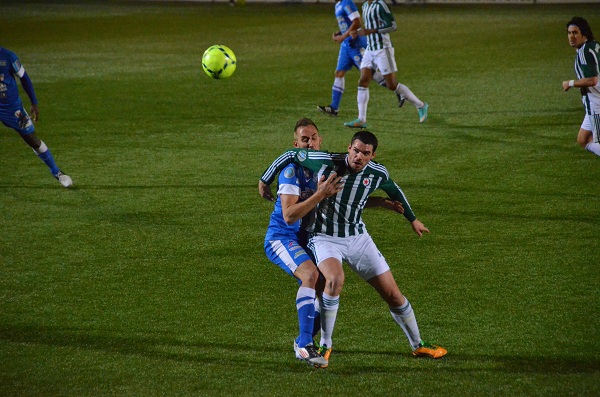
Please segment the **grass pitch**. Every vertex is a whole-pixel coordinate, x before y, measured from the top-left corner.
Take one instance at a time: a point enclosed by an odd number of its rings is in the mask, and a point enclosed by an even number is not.
[[[596,6],[393,6],[399,29],[392,34],[401,80],[430,105],[430,119],[422,126],[412,105],[397,109],[393,94],[372,86],[368,126],[381,139],[377,159],[387,166],[432,234],[419,240],[402,217],[376,210],[365,211],[366,224],[416,311],[423,337],[449,348],[448,358],[438,361],[411,359],[407,342],[376,293],[349,271],[342,296],[330,369],[317,372],[295,361],[291,347],[296,332],[295,283],[266,259],[261,246],[272,205],[257,197],[257,179],[269,163],[290,145],[294,121],[306,115],[319,124],[326,150],[344,151],[353,132],[341,124],[356,117],[356,71],[349,72],[339,118],[328,118],[316,112],[316,104],[328,104],[338,48],[329,38],[336,26],[331,5],[246,5],[118,2],[8,3],[1,5],[2,45],[17,52],[33,80],[42,112],[36,131],[52,150],[59,165],[76,181],[73,190],[63,190],[15,133],[4,128],[0,145],[0,396],[152,396],[311,395],[588,396],[600,394],[598,263],[597,237],[600,230],[600,159],[579,148],[574,141],[584,113],[577,93],[561,91],[561,81],[573,78],[574,51],[568,46],[564,24],[574,15],[585,16],[595,30],[600,30],[600,9]],[[201,71],[200,58],[207,46],[219,43],[233,48],[239,63],[232,79],[212,81]]]

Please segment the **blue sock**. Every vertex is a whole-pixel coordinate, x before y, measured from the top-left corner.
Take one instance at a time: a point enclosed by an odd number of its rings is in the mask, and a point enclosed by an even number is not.
[[[334,83],[332,87],[332,98],[331,107],[336,110],[338,110],[345,87],[345,82],[344,78],[335,78]]]
[[[315,312],[314,306],[314,302],[316,294],[315,290],[307,287],[300,287],[297,294],[296,303],[298,313],[299,327],[300,334],[297,340],[299,347],[304,347],[313,342],[312,338]]]
[[[48,166],[53,176],[56,176],[60,170],[57,166],[53,157],[48,147],[42,142],[39,148],[34,151],[39,158]]]

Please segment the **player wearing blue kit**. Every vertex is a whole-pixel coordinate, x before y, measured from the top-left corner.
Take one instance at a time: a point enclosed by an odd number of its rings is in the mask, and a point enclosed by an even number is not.
[[[67,187],[72,186],[72,179],[58,168],[52,155],[46,144],[36,136],[33,122],[37,121],[39,113],[38,107],[38,103],[31,80],[15,53],[4,48],[0,47],[0,119],[4,125],[17,131],[25,142],[33,149],[36,154],[48,167],[53,176],[58,179],[62,186]],[[30,109],[32,117],[26,112],[20,97],[16,79],[18,78],[31,103]]]
[[[345,73],[355,67],[359,70],[362,59],[363,53],[367,45],[367,41],[365,37],[361,36],[354,38],[350,37],[350,32],[361,27],[360,15],[356,6],[352,0],[338,0],[335,4],[335,16],[338,23],[339,31],[332,34],[332,39],[340,45],[334,83],[332,87],[332,100],[330,105],[326,106],[316,106],[321,111],[332,116],[337,116],[342,96],[345,89]],[[386,84],[382,74],[376,71],[372,79],[385,88]],[[404,104],[404,98],[398,94],[399,108]]]
[[[300,286],[296,295],[296,303],[299,325],[299,334],[293,344],[296,357],[316,367],[326,368],[329,362],[319,354],[313,343],[315,317],[317,317],[316,308],[316,289],[319,278],[319,273],[311,258],[305,251],[307,237],[305,229],[302,225],[304,217],[308,217],[316,205],[322,200],[338,192],[340,188],[339,179],[333,174],[327,178],[323,177],[318,183],[312,171],[295,164],[290,164],[279,173],[277,197],[265,238],[264,247],[267,257],[287,273],[296,278]],[[300,148],[319,149],[322,141],[316,126],[310,119],[302,119],[297,122],[294,134],[294,146]]]

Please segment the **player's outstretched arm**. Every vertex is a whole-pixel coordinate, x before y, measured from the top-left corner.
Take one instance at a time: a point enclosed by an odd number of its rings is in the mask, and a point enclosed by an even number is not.
[[[420,221],[416,218],[415,220],[411,222],[412,229],[417,233],[419,237],[422,237],[423,233],[425,232],[429,234],[430,232],[428,228]]]

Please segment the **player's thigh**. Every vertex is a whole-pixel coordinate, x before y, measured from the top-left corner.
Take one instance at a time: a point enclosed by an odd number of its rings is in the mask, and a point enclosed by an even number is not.
[[[385,76],[397,72],[397,67],[394,56],[394,48],[386,48],[374,52],[374,61],[376,68]]]
[[[368,280],[384,273],[390,269],[385,259],[378,249],[374,242],[368,233],[363,233],[353,238],[354,240],[350,246],[351,248],[347,258],[348,265],[364,280]]]
[[[330,258],[333,258],[341,263],[344,259],[346,248],[340,239],[330,236],[318,234],[313,236],[309,239],[308,248],[312,253],[318,267],[322,262]]]
[[[265,241],[264,248],[266,254],[270,261],[279,267],[291,276],[293,276],[296,271],[301,264],[307,261],[312,261],[307,252],[294,240],[268,240],[270,241]]]
[[[341,45],[339,51],[336,69],[336,71],[346,71],[351,70],[354,66],[358,67],[357,64],[360,64],[361,57],[359,52],[353,51],[353,49],[347,46]],[[358,57],[358,59],[355,58]]]
[[[22,105],[18,107],[15,107],[0,111],[0,119],[4,125],[18,132],[21,136],[32,134],[35,130],[33,123],[30,117],[23,107]]]

